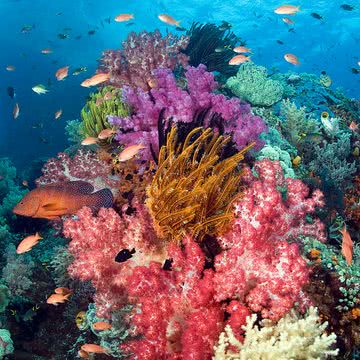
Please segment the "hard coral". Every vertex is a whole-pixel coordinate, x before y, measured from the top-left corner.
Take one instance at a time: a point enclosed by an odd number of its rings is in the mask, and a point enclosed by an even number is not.
[[[261,133],[266,130],[266,126],[260,118],[252,114],[249,105],[242,103],[236,98],[228,99],[224,95],[212,93],[217,87],[213,73],[207,73],[205,65],[201,65],[196,68],[188,67],[186,72],[187,90],[178,87],[173,73],[167,69],[159,69],[153,72],[158,85],[147,93],[140,88],[135,89],[127,87],[124,91],[124,98],[134,111],[134,115],[126,118],[109,116],[109,122],[118,128],[117,140],[124,145],[130,145],[140,143],[148,147],[142,153],[143,159],[152,159],[150,144],[155,153],[159,152],[158,141],[158,121],[161,114],[167,122],[171,119],[173,123],[185,122],[190,124],[198,112],[205,109],[210,109],[209,113],[204,122],[204,126],[208,127],[212,115],[217,112],[222,118],[222,123],[215,125],[217,128],[221,127],[226,134],[231,134],[238,150],[252,142],[256,142],[255,148],[259,149],[264,144],[258,138]]]
[[[320,360],[337,355],[339,350],[333,350],[332,347],[336,340],[336,336],[334,333],[327,335],[325,331],[327,323],[320,323],[318,313],[316,308],[311,307],[305,317],[303,318],[294,312],[288,314],[276,324],[265,320],[261,321],[261,328],[255,324],[257,317],[256,313],[248,318],[246,326],[243,327],[246,332],[245,342],[241,343],[234,336],[231,327],[227,326],[221,335],[219,340],[219,344],[215,349],[215,355],[214,360],[227,360],[236,359],[243,360],[276,359],[282,360],[295,359]]]
[[[284,90],[281,82],[279,81],[268,78],[267,70],[264,67],[255,65],[249,62],[250,63],[245,63],[240,66],[236,76],[231,77],[227,80],[226,85],[234,94],[244,100],[249,102],[253,105],[258,106],[271,106],[282,99]]]
[[[154,69],[161,68],[167,68],[173,70],[181,64],[184,68],[187,64],[188,58],[185,54],[180,53],[180,50],[185,49],[188,43],[188,38],[185,36],[178,37],[172,34],[162,37],[160,32],[157,30],[151,33],[143,31],[138,34],[133,32],[129,34],[127,40],[123,42],[123,50],[108,50],[104,52],[100,62],[100,70],[103,72],[110,72],[111,75],[110,84],[117,87],[128,85],[141,88],[146,91],[150,89],[150,85],[154,78],[152,73]]]
[[[42,170],[43,175],[35,181],[38,186],[58,182],[65,181],[84,180],[90,182],[96,190],[109,187],[113,190],[116,190],[118,186],[118,180],[111,178],[111,166],[98,158],[97,154],[91,151],[87,151],[80,149],[72,159],[67,153],[59,153],[57,158],[52,158],[47,161]]]
[[[231,157],[222,161],[219,160],[223,147],[230,139],[214,135],[210,129],[197,128],[190,132],[182,144],[177,144],[177,129],[173,127],[168,136],[166,145],[161,148],[159,158],[158,169],[151,184],[148,189],[147,205],[154,220],[155,227],[159,236],[168,240],[179,242],[187,232],[199,241],[206,235],[217,235],[223,230],[232,217],[232,203],[239,193],[239,186],[241,175],[236,169],[249,147],[245,148]]]
[[[302,298],[301,287],[307,283],[309,271],[305,261],[301,256],[296,243],[288,244],[289,240],[295,241],[301,235],[312,235],[325,242],[324,227],[318,219],[309,224],[305,219],[306,215],[314,212],[316,207],[323,205],[321,192],[315,191],[310,198],[308,188],[299,180],[289,178],[285,179],[279,162],[273,162],[266,159],[256,162],[254,169],[257,173],[257,177],[250,174],[248,178],[250,186],[245,192],[241,200],[235,203],[235,219],[229,232],[219,238],[220,243],[225,251],[215,257],[215,265],[216,273],[214,278],[216,293],[215,298],[219,301],[229,299],[241,299],[252,311],[261,312],[263,317],[278,319],[291,309],[295,302],[301,302],[305,304],[306,300]]]

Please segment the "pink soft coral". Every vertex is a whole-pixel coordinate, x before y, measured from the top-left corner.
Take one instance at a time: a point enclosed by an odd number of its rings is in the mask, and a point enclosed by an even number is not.
[[[220,243],[225,250],[215,258],[215,278],[216,300],[239,299],[245,303],[252,311],[259,312],[265,317],[277,320],[293,307],[296,302],[300,301],[304,304],[301,291],[302,287],[308,280],[309,271],[305,261],[301,256],[297,244],[286,242],[297,240],[300,235],[317,237],[321,241],[325,240],[323,224],[317,219],[311,223],[306,223],[305,216],[309,213],[314,212],[316,206],[323,206],[322,194],[316,190],[310,198],[308,188],[299,180],[285,179],[279,162],[274,162],[266,159],[256,163],[254,169],[258,173],[255,177],[248,171],[247,180],[250,186],[245,192],[244,196],[235,206],[235,218],[230,231],[219,239]]]
[[[133,304],[134,311],[130,319],[134,335],[142,335],[141,339],[129,342],[124,346],[124,350],[134,353],[138,359],[183,359],[190,355],[192,359],[210,359],[213,347],[223,327],[223,310],[221,305],[214,301],[213,270],[204,270],[205,257],[198,244],[188,237],[184,239],[184,250],[175,244],[169,245],[164,251],[159,251],[157,240],[148,213],[139,205],[136,216],[125,215],[121,217],[112,209],[100,209],[98,216],[93,216],[89,208],[84,208],[78,212],[77,219],[66,220],[64,224],[64,234],[72,239],[69,246],[69,251],[74,257],[74,261],[68,270],[71,276],[84,280],[91,280],[96,290],[95,301],[98,316],[109,316],[111,311],[118,309],[128,303]],[[130,249],[135,248],[136,252],[131,259],[121,263],[114,262],[116,255],[124,248]],[[165,258],[172,258],[172,271],[162,269]]]
[[[123,306],[126,299],[126,294],[127,277],[135,266],[147,264],[156,258],[156,239],[155,234],[150,225],[150,218],[145,209],[138,207],[137,217],[124,215],[122,219],[113,209],[101,209],[95,217],[89,208],[84,208],[79,211],[76,219],[69,219],[64,222],[64,235],[72,239],[69,245],[69,251],[74,256],[74,260],[68,270],[71,276],[83,280],[91,280],[96,290],[95,300],[98,316],[108,316],[111,311]],[[131,261],[120,263],[115,262],[116,255],[123,249],[132,249],[136,248],[136,253]]]
[[[100,159],[96,153],[91,151],[80,149],[72,158],[66,153],[59,153],[56,158],[50,158],[46,163],[42,169],[43,175],[35,181],[37,186],[58,182],[67,181],[84,180],[92,184],[96,190],[108,187],[116,193],[120,181],[114,177],[111,177],[111,166]]]

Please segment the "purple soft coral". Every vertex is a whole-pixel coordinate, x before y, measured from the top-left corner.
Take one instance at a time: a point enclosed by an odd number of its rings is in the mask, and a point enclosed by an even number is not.
[[[154,33],[150,33],[143,31],[138,34],[133,32],[129,34],[127,40],[123,42],[123,50],[108,50],[104,52],[100,61],[100,70],[103,72],[110,72],[111,75],[110,84],[114,86],[121,87],[127,85],[139,87],[145,90],[149,90],[149,84],[153,80],[152,71],[157,68],[164,67],[174,70],[179,65],[186,67],[188,61],[188,57],[179,51],[186,48],[189,38],[185,36],[178,37],[172,34],[162,37],[160,32],[157,29]]]
[[[123,93],[125,101],[129,103],[134,111],[134,115],[125,118],[109,116],[109,122],[118,128],[117,140],[126,145],[141,143],[149,146],[147,150],[143,152],[143,156],[146,160],[151,158],[150,144],[154,151],[158,152],[158,130],[157,126],[160,113],[164,108],[164,119],[172,119],[173,123],[182,122],[191,122],[198,111],[210,108],[210,114],[218,113],[224,120],[223,126],[225,133],[232,134],[234,142],[239,150],[251,142],[255,142],[257,150],[263,145],[258,137],[267,128],[261,118],[253,115],[249,105],[243,103],[237,98],[228,99],[222,94],[217,94],[213,92],[217,87],[213,74],[206,71],[205,65],[200,65],[196,68],[189,66],[185,74],[187,81],[187,90],[178,87],[173,73],[168,69],[158,69],[153,72],[157,85],[147,93],[140,88],[134,89],[126,86]],[[204,125],[209,126],[210,115],[206,117]]]

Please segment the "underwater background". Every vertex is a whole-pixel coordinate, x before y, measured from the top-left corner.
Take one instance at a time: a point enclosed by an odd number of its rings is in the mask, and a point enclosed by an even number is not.
[[[1,0],[0,77],[0,359],[106,359],[111,358],[150,359],[360,359],[360,34],[360,3],[356,1],[295,1],[288,4],[273,0],[231,1],[89,1]]]

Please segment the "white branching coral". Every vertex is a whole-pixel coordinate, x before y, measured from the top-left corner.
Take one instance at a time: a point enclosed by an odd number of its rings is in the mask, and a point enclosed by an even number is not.
[[[242,327],[245,331],[245,339],[243,343],[237,340],[232,331],[231,327],[227,325],[224,332],[220,335],[218,344],[214,349],[214,355],[213,360],[318,360],[325,359],[329,356],[338,354],[338,349],[334,350],[330,349],[337,339],[334,333],[328,335],[324,332],[328,322],[320,324],[317,308],[311,307],[304,318],[300,317],[294,312],[289,313],[276,324],[273,323],[269,320],[262,320],[260,329],[255,323],[257,319],[256,313],[247,318],[247,325]]]

